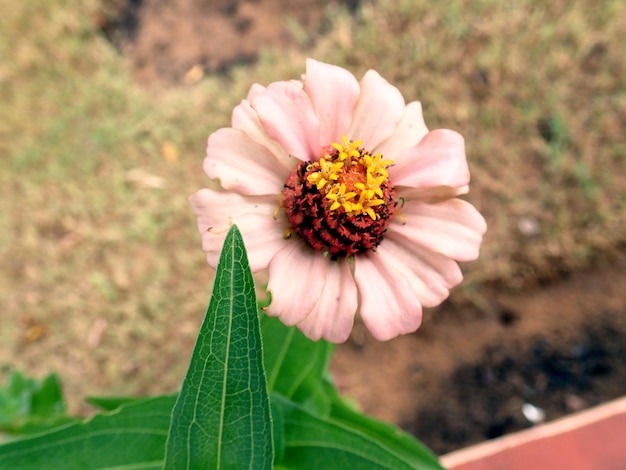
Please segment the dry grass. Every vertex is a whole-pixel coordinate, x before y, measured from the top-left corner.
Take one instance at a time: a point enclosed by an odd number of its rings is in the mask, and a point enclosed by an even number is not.
[[[422,100],[428,125],[459,129],[466,137],[474,184],[469,198],[486,214],[490,227],[481,260],[469,266],[465,293],[490,283],[518,288],[586,265],[624,247],[626,211],[626,76],[624,72],[626,16],[621,0],[593,4],[586,2],[521,0],[514,2],[453,0],[442,2],[387,0],[364,5],[358,19],[331,9],[331,31],[309,51],[265,51],[257,65],[234,70],[229,78],[209,77],[192,88],[144,91],[133,82],[124,61],[100,35],[92,20],[98,1],[50,0],[19,2],[0,0],[0,177],[0,332],[0,365],[13,366],[41,375],[52,369],[61,372],[74,411],[84,395],[162,392],[175,389],[182,377],[209,294],[210,279],[186,196],[208,182],[201,172],[206,135],[229,121],[229,113],[251,84],[299,76],[306,54],[347,66],[358,75],[373,67],[400,87],[406,98]]]

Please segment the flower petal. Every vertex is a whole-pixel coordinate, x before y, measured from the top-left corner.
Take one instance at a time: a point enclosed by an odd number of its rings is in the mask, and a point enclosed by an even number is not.
[[[248,100],[243,100],[240,104],[234,108],[231,121],[233,128],[242,130],[247,133],[249,137],[256,141],[268,149],[282,165],[289,170],[297,163],[295,159],[289,156],[285,150],[275,141],[267,135],[261,123],[257,113],[251,106]]]
[[[306,72],[304,84],[304,90],[309,96],[320,122],[320,142],[322,146],[341,141],[342,135],[346,134],[359,96],[359,85],[355,77],[348,71],[340,67],[323,63],[309,58],[306,63]]]
[[[251,270],[256,273],[267,268],[274,255],[284,247],[287,242],[283,236],[286,224],[285,222],[275,220],[273,217],[261,214],[248,214],[248,215],[240,217],[234,222],[238,227],[243,238],[247,253]]]
[[[393,133],[401,120],[405,109],[404,99],[398,89],[390,84],[375,71],[369,70],[364,76],[360,83],[361,90],[351,126],[348,131],[347,137],[353,140],[362,140],[365,149],[374,150]]]
[[[253,84],[252,84],[248,92],[246,99],[249,100],[254,96],[259,93],[265,90],[266,87],[260,84],[256,83],[255,83]]]
[[[426,202],[439,202],[444,200],[451,199],[469,192],[469,185],[459,187],[439,186],[428,188],[414,188],[402,186],[397,186],[396,188],[398,192],[398,199],[401,199],[405,201],[414,200],[418,200]]]
[[[313,310],[321,295],[326,278],[326,274],[330,260],[319,252],[311,249],[302,239],[296,238],[287,241],[286,245],[273,257],[269,265],[269,280],[267,289],[271,294],[271,302],[265,311],[272,316],[278,316],[285,325],[292,326],[298,323]]]
[[[391,339],[399,335],[415,331],[421,325],[422,311],[420,302],[409,281],[398,271],[391,266],[389,261],[377,252],[369,252],[355,257],[355,280],[359,290],[360,298],[360,314],[367,328],[377,340],[384,341]]]
[[[419,245],[412,243],[397,232],[389,231],[377,250],[379,254],[395,267],[394,268],[403,273],[404,277],[410,282],[423,307],[435,307],[448,297],[449,289],[459,284],[463,278],[461,271],[457,263],[449,257],[431,251]]]
[[[318,160],[321,147],[319,129],[319,121],[314,111],[310,99],[301,87],[292,82],[283,81],[270,84],[265,90],[254,95],[250,101],[252,106],[257,112],[261,122],[267,134],[281,145],[287,153],[303,161]]]
[[[230,128],[222,128],[210,135],[207,147],[207,156],[204,161],[204,171],[212,178],[218,178],[225,189],[232,190],[248,195],[279,194],[289,173],[289,168],[279,162],[267,148],[252,139],[242,130]]]
[[[468,184],[470,177],[465,154],[464,139],[459,133],[445,129],[438,129],[430,132],[416,145],[404,151],[397,160],[395,165],[389,169],[389,176],[394,185],[407,186],[417,188],[443,186],[460,187]]]
[[[400,161],[400,156],[403,151],[417,144],[428,132],[423,116],[421,103],[417,101],[408,104],[405,109],[401,120],[394,132],[390,137],[377,147],[376,152],[380,153],[386,158],[392,159],[397,165]]]
[[[392,220],[388,230],[400,233],[406,240],[459,261],[468,261],[477,259],[482,238],[486,230],[486,222],[480,214],[470,203],[457,198],[430,204],[419,201],[408,201],[402,208],[400,212],[401,218],[397,215]]]
[[[355,314],[358,306],[358,300],[357,289],[348,263],[345,259],[328,263],[325,282],[321,296],[312,311],[301,321],[296,325],[311,340],[316,341],[321,338],[334,343],[341,343],[346,341],[353,327]]]
[[[189,199],[193,209],[197,216],[198,229],[202,236],[203,249],[207,254],[207,259],[210,266],[216,269],[224,240],[230,227],[233,223],[238,225],[248,253],[251,270],[257,272],[266,268],[274,254],[282,248],[286,242],[283,237],[283,232],[287,224],[283,219],[274,220],[273,213],[278,204],[274,197],[248,197],[230,192],[217,191],[205,188],[191,195]]]

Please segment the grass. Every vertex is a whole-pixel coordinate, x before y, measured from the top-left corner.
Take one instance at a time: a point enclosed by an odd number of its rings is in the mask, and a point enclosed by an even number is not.
[[[464,267],[469,279],[461,295],[490,284],[520,289],[570,270],[581,269],[623,247],[626,239],[626,147],[622,130],[626,128],[625,17],[622,1],[610,0],[591,7],[586,2],[521,0],[516,2],[447,0],[442,2],[390,0],[365,3],[356,18],[329,6],[329,33],[308,50],[262,50],[258,64],[235,68],[228,77],[211,75],[192,87],[145,90],[133,81],[128,62],[102,37],[92,19],[100,7],[96,0],[36,0],[29,2],[0,1],[0,228],[0,332],[0,365],[10,365],[42,376],[51,369],[62,373],[73,410],[77,410],[84,395],[170,392],[179,383],[209,296],[210,278],[186,196],[209,182],[200,170],[207,134],[229,122],[229,112],[252,84],[300,76],[307,55],[349,67],[357,76],[374,67],[402,91],[407,100],[421,99],[429,126],[454,128],[465,134],[474,183],[469,198],[486,215],[490,228],[480,260]],[[537,229],[531,233],[520,229],[526,223]]]

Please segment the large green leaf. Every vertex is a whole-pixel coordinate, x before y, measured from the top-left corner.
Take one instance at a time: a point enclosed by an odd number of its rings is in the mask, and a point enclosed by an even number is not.
[[[331,411],[330,415],[332,420],[349,427],[354,431],[364,434],[374,439],[391,452],[402,459],[413,467],[422,470],[443,470],[436,456],[423,444],[407,433],[394,426],[358,412],[346,403],[339,395],[333,384],[328,381],[325,384],[327,393],[332,401]]]
[[[104,411],[112,411],[118,408],[123,405],[139,400],[146,399],[142,398],[123,396],[97,397],[87,397],[86,402]]]
[[[165,444],[175,396],[166,396],[135,401],[111,413],[98,415],[86,422],[66,425],[51,431],[0,446],[0,469],[41,470],[74,470],[111,469],[156,470],[162,468]]]
[[[409,450],[412,446],[406,442],[398,443],[390,442],[389,435],[381,440],[380,429],[354,426],[347,422],[330,417],[315,415],[299,405],[277,394],[272,394],[272,404],[280,408],[284,427],[285,450],[283,458],[276,463],[278,467],[292,470],[347,469],[430,470],[442,470],[433,455],[425,456],[421,448],[414,456]],[[387,425],[395,434],[395,438],[399,441],[403,440],[400,432]]]
[[[324,341],[313,342],[307,338],[295,327],[286,327],[276,318],[263,315],[261,324],[264,341],[264,356],[267,373],[269,390],[277,392],[287,398],[300,404],[310,411],[326,415],[330,410],[330,402],[323,385],[323,379],[327,373],[328,363],[334,349],[334,345]]]
[[[226,237],[217,270],[212,298],[194,350],[189,369],[174,409],[166,448],[165,469],[271,469],[273,460],[271,412],[263,363],[263,354],[254,284],[240,232],[234,225]]]
[[[375,456],[381,454],[386,458],[390,455],[402,462],[398,468],[441,469],[436,456],[418,441],[394,426],[374,419],[355,411],[344,402],[332,384],[328,375],[328,363],[335,346],[324,341],[312,342],[294,327],[286,327],[276,318],[263,316],[261,322],[265,348],[264,355],[270,391],[283,397],[279,404],[272,402],[275,436],[282,436],[276,441],[276,460],[287,468],[316,468],[320,461],[329,468],[345,468],[333,463],[332,459],[357,459],[364,468],[396,468],[392,466],[379,466],[380,462],[370,455],[364,458],[352,455],[352,451],[347,450],[351,444],[346,444],[344,451],[333,450],[334,442],[342,442],[342,438],[336,439],[336,434],[346,433],[346,438],[359,445],[364,441],[369,442],[367,447]],[[294,413],[291,407],[291,419],[299,419],[305,415],[305,421],[318,420],[312,435],[320,442],[320,449],[314,450],[315,446],[294,447],[294,438],[302,434],[302,428],[293,424],[285,425],[284,402],[285,397],[291,405],[298,405],[300,413]],[[320,460],[316,458],[317,453],[330,456],[328,460]]]

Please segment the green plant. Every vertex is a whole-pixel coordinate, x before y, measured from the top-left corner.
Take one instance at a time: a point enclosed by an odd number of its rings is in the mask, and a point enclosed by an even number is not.
[[[169,469],[268,468],[311,469],[336,468],[440,469],[437,458],[416,440],[394,427],[375,420],[355,411],[340,398],[329,377],[327,369],[333,346],[323,341],[313,343],[293,328],[286,328],[276,318],[260,317],[253,282],[242,237],[234,225],[226,238],[218,266],[212,298],[196,344],[188,371],[179,394],[144,398],[92,398],[91,402],[104,410],[88,421],[70,421],[62,426],[0,445],[0,468],[73,470],[115,468]]]

